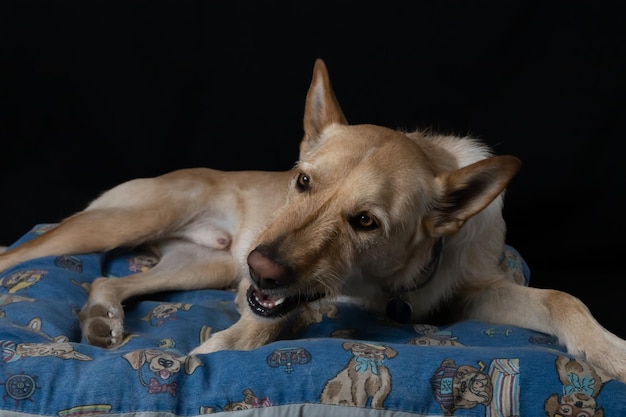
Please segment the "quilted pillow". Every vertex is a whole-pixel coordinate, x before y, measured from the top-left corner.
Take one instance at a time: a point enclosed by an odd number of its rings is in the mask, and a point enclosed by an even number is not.
[[[153,266],[157,259],[140,251],[119,251],[41,258],[18,265],[0,274],[0,345],[3,351],[0,372],[0,415],[14,417],[57,416],[139,416],[154,417],[193,416],[224,412],[234,416],[474,416],[621,416],[626,408],[626,384],[611,380],[583,361],[567,355],[554,337],[522,328],[469,321],[439,327],[427,324],[401,325],[347,303],[316,303],[311,321],[294,320],[293,327],[299,330],[298,338],[286,338],[252,351],[226,351],[194,356],[185,354],[216,331],[226,328],[238,319],[233,292],[214,290],[159,293],[130,300],[126,305],[126,337],[121,347],[110,351],[89,345],[81,337],[77,313],[86,300],[90,285],[99,276],[120,277]],[[503,255],[501,266],[511,270],[527,283],[530,271],[518,252],[509,246]],[[47,230],[50,224],[38,225],[17,242],[16,246]]]

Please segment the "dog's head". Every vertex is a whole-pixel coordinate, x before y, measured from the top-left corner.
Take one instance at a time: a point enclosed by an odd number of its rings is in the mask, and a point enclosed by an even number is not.
[[[467,408],[472,408],[479,404],[490,404],[493,393],[493,388],[492,383],[488,375],[482,373],[480,369],[467,365],[463,365],[458,367],[453,379],[454,405],[454,409]]]
[[[197,367],[201,365],[201,361],[196,357],[192,355],[184,356],[165,351],[153,349],[134,350],[122,356],[129,362],[133,369],[138,370],[147,363],[151,372],[162,379],[168,379],[184,369],[186,374],[192,374]]]
[[[349,350],[356,357],[374,361],[381,361],[385,359],[389,359],[393,358],[398,354],[395,350],[389,347],[381,345],[376,345],[367,343],[349,342],[344,342],[342,346],[345,350]]]
[[[595,399],[583,394],[582,398],[578,395],[564,395],[560,400],[558,394],[552,394],[544,403],[544,408],[548,417],[604,417],[604,411],[602,408],[598,408]]]
[[[300,303],[326,296],[379,292],[385,288],[410,285],[417,271],[424,269],[431,259],[431,249],[439,239],[456,234],[467,221],[498,197],[519,168],[519,160],[511,156],[488,157],[488,150],[474,145],[460,157],[436,141],[450,141],[447,137],[430,138],[421,134],[409,134],[375,125],[349,125],[334,95],[325,64],[317,59],[305,106],[304,136],[300,146],[300,155],[285,203],[255,240],[248,258],[252,283],[247,294],[248,304],[258,316],[279,317],[291,311]]]

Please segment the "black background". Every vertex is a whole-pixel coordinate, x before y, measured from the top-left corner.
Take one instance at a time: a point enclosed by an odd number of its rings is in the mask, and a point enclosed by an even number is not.
[[[54,222],[80,209],[106,189],[131,178],[157,175],[178,168],[204,166],[230,170],[247,169],[282,170],[293,166],[302,134],[303,105],[315,58],[324,58],[342,108],[351,123],[373,123],[401,129],[427,128],[482,138],[499,154],[510,153],[521,157],[524,167],[510,185],[504,202],[509,242],[521,252],[531,268],[531,283],[538,287],[563,289],[581,298],[605,327],[626,338],[624,282],[625,189],[626,89],[626,21],[616,2],[538,1],[228,1],[129,1],[119,2],[51,1],[31,2],[22,0],[0,2],[0,175],[1,209],[0,244],[10,244],[37,223]]]

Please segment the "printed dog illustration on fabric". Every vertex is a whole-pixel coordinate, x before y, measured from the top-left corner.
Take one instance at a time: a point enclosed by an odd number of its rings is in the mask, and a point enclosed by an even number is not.
[[[544,403],[544,408],[548,417],[563,416],[598,417],[604,417],[604,410],[598,406],[596,398],[603,385],[611,379],[585,362],[563,356],[558,356],[555,363],[556,369],[563,387],[562,395],[552,394]]]
[[[189,355],[182,355],[168,350],[148,349],[142,349],[129,352],[123,356],[129,363],[134,370],[138,371],[138,377],[141,384],[147,387],[149,394],[167,393],[176,397],[178,386],[177,381],[169,382],[174,376],[183,371],[188,375],[192,374],[201,365],[201,361],[197,357]],[[147,363],[149,371],[152,375],[146,382],[143,369]]]
[[[293,169],[278,172],[246,171],[225,172],[207,168],[183,169],[152,178],[134,179],[115,187],[95,199],[86,209],[63,220],[58,226],[17,247],[0,254],[0,270],[19,269],[19,263],[42,256],[85,253],[149,244],[157,250],[161,260],[154,268],[120,279],[97,278],[80,315],[81,330],[87,342],[106,348],[116,348],[124,339],[124,301],[131,297],[163,291],[239,286],[237,301],[242,316],[233,326],[216,332],[190,353],[198,354],[227,349],[253,349],[275,340],[297,310],[313,300],[346,296],[399,322],[418,322],[444,304],[455,306],[454,319],[473,319],[524,327],[556,336],[570,354],[580,357],[626,383],[626,342],[602,327],[580,300],[562,291],[526,287],[497,265],[504,248],[506,227],[502,214],[504,191],[521,166],[518,157],[496,154],[476,139],[423,131],[406,132],[372,124],[349,125],[336,97],[324,62],[317,59],[306,98],[299,158]]]
[[[373,345],[368,343],[346,342],[342,346],[353,355],[344,369],[326,383],[321,395],[321,403],[348,406],[365,407],[370,399],[372,408],[382,409],[384,401],[391,391],[391,376],[389,370],[384,364],[384,360],[394,358],[398,354],[394,349],[381,345]]]
[[[459,409],[468,409],[473,408],[480,404],[487,406],[491,403],[493,396],[493,386],[492,382],[487,374],[483,372],[485,368],[485,363],[479,362],[479,368],[469,365],[457,365],[453,359],[445,359],[436,370],[430,380],[435,398],[445,416],[452,416]]]

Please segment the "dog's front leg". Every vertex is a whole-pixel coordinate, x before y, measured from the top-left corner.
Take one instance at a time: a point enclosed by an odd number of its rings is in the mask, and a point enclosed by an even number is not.
[[[263,319],[255,317],[247,308],[242,311],[241,318],[229,328],[217,332],[199,346],[190,352],[190,355],[206,353],[210,353],[222,350],[251,350],[262,346],[274,341],[278,338],[286,324],[287,318],[271,319]]]
[[[520,286],[509,281],[502,281],[486,287],[481,287],[479,291],[471,291],[474,295],[468,299],[466,315],[470,318],[496,323],[514,325],[554,335],[570,354],[583,358],[592,365],[606,372],[608,376],[626,382],[626,341],[616,336],[600,325],[587,308],[578,298],[561,291]]]
[[[91,344],[111,349],[118,346],[125,340],[123,302],[132,297],[166,291],[192,290],[209,288],[218,289],[230,287],[239,275],[239,266],[226,251],[216,250],[181,240],[170,240],[160,245],[160,251],[164,254],[156,266],[146,271],[119,278],[98,278],[92,284],[87,301],[79,314],[81,329],[86,340]]]

